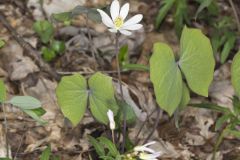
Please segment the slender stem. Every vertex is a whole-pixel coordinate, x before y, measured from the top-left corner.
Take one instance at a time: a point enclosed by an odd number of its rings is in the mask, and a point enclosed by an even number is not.
[[[152,130],[146,139],[145,138],[144,144],[148,142],[148,141],[152,136],[154,133],[154,132],[158,126],[160,120],[161,110],[159,106],[157,110],[157,115],[156,120],[154,124],[154,126]]]
[[[116,36],[115,49],[116,57],[117,69],[118,77],[118,81],[120,89],[121,98],[123,98],[123,90],[121,80],[121,71],[119,61],[119,35],[117,32]]]
[[[220,145],[221,144],[224,137],[227,131],[228,125],[221,133],[218,137],[217,141],[214,147],[213,155],[212,160],[215,160],[216,157],[216,153]]]
[[[232,0],[228,0],[230,4],[234,14],[236,21],[239,33],[240,33],[240,20],[237,12],[233,2]]]
[[[4,116],[4,124],[5,128],[4,126],[5,130],[5,134],[6,144],[7,158],[9,158],[9,146],[7,134],[8,134],[8,125],[6,116],[5,107],[3,103],[2,104],[2,108]]]
[[[118,83],[120,88],[120,92],[122,100],[124,99],[123,92],[123,90],[121,80],[121,71],[119,61],[119,33],[117,33],[116,36],[115,48],[116,58],[117,67],[118,79]],[[121,149],[121,153],[124,153],[124,151],[126,140],[126,130],[127,126],[126,121],[126,111],[127,110],[123,109],[123,139]]]
[[[114,130],[111,130],[112,132],[112,140],[115,145],[117,143],[115,143]]]

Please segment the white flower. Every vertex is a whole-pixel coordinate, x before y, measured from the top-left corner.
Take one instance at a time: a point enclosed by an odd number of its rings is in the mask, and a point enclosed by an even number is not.
[[[144,153],[140,153],[139,158],[143,160],[158,160],[156,158],[160,156],[161,156],[161,152],[157,152],[150,154]]]
[[[110,110],[108,110],[107,114],[110,124],[110,129],[113,130],[115,129],[115,125],[114,116],[113,112]]]
[[[156,143],[157,142],[153,141],[151,142],[150,142],[144,145],[140,146],[138,146],[134,147],[134,151],[139,152],[145,152],[154,153],[156,152],[152,149],[147,147],[149,146]]]
[[[143,16],[142,14],[138,14],[126,21],[125,20],[128,14],[129,10],[129,3],[124,4],[121,8],[118,0],[113,0],[110,9],[111,18],[103,11],[99,9],[96,10],[100,13],[102,20],[102,21],[108,28],[109,26],[109,31],[115,33],[119,32],[125,35],[131,35],[131,32],[129,31],[137,30],[141,28],[142,28],[142,24],[140,24],[138,23],[142,20]]]

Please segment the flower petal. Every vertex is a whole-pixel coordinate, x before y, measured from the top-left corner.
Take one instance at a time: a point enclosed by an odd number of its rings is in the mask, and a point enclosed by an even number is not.
[[[120,11],[120,16],[124,21],[127,16],[129,11],[129,3],[127,3],[123,5]]]
[[[120,29],[120,31],[119,29],[120,33],[124,34],[125,35],[130,36],[132,33],[129,31]]]
[[[140,153],[139,158],[143,160],[158,160],[156,158],[160,156],[161,156],[162,153],[160,152],[156,152],[152,154]]]
[[[113,21],[111,19],[105,12],[99,9],[96,10],[100,13],[102,20],[102,22],[108,27],[114,27]]]
[[[146,147],[152,145],[156,143],[156,141],[153,141],[149,142],[143,145],[144,146]]]
[[[111,5],[110,10],[111,15],[113,22],[119,15],[120,5],[118,0],[114,0]]]
[[[134,16],[128,20],[124,23],[123,27],[131,25],[136,24],[140,22],[142,20],[143,16],[142,14],[138,14]]]
[[[108,110],[107,115],[110,122],[113,121],[114,121],[114,115],[112,111],[110,110]]]
[[[135,24],[127,26],[121,28],[121,29],[130,30],[140,30],[138,29],[142,28],[143,25],[141,24]]]
[[[113,28],[107,30],[111,31],[109,32],[117,33],[117,29]]]

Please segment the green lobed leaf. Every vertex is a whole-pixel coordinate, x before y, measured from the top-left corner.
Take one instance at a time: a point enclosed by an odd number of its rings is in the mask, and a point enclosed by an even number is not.
[[[33,97],[29,96],[16,96],[12,98],[6,103],[9,103],[21,109],[33,109],[40,108],[41,106],[41,102],[37,99]]]
[[[89,95],[90,109],[93,115],[98,121],[103,123],[106,124],[109,122],[107,115],[107,112],[109,109],[113,111],[114,115],[116,115],[118,110],[118,108],[114,95],[114,90],[112,82],[112,78],[103,74],[102,75],[99,71],[92,76],[90,78],[88,82],[90,90]]]
[[[52,24],[49,22],[45,20],[41,21],[38,21],[34,23],[33,28],[34,30],[38,35],[43,43],[48,43],[53,36],[54,32],[54,28]]]
[[[98,137],[100,138],[96,138],[98,139],[100,143],[108,149],[111,156],[116,157],[117,155],[121,155],[120,154],[117,149],[117,148],[113,142],[105,137]]]
[[[0,79],[0,103],[3,103],[6,99],[7,93],[5,85],[3,81],[3,80]]]
[[[163,3],[162,7],[160,8],[156,19],[156,26],[158,29],[161,24],[163,20],[169,11],[173,6],[174,4],[177,0],[164,0]]]
[[[208,96],[208,89],[213,79],[213,77],[215,62],[212,49],[211,44],[208,38],[198,29],[190,29],[186,27],[184,27],[181,38],[180,43],[181,43],[181,47],[179,65],[186,78],[188,85],[192,91],[200,95],[204,96]]]
[[[87,104],[88,94],[87,87],[87,83],[85,79],[82,75],[76,74],[77,75],[67,76],[63,77],[60,82],[56,90],[57,98],[58,103],[65,117],[67,117],[72,123],[75,126],[79,123],[83,116],[86,110]]]
[[[49,145],[46,149],[45,148],[41,155],[40,160],[50,160],[51,153],[51,149]]]
[[[175,61],[174,55],[172,50],[168,45],[161,43],[155,43],[154,46],[153,50],[153,54],[150,59],[150,78],[152,82],[154,87],[154,91],[156,96],[157,102],[163,110],[164,109],[171,116],[178,106],[181,100],[182,94],[182,78],[181,73]]]
[[[237,95],[240,96],[240,50],[234,57],[231,68],[231,81]]]

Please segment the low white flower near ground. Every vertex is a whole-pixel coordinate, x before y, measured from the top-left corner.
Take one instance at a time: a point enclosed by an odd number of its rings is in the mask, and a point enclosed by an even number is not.
[[[107,114],[109,121],[111,131],[112,130],[116,129],[115,128],[114,114],[113,113],[111,110],[108,110]]]
[[[130,20],[125,21],[127,16],[129,12],[129,3],[124,4],[120,9],[120,4],[118,0],[113,0],[113,1],[110,8],[111,19],[109,15],[102,10],[98,9],[96,10],[100,13],[102,20],[102,22],[110,29],[108,29],[110,32],[117,33],[118,31],[123,34],[126,35],[130,35],[132,34],[131,31],[137,30],[141,28],[142,28],[142,24],[140,24],[138,23],[142,20],[143,16],[142,14],[138,14],[129,19]]]
[[[154,153],[156,152],[152,149],[147,146],[149,146],[156,143],[157,142],[154,141],[150,142],[144,145],[140,146],[138,146],[134,147],[134,151],[139,152],[145,152]]]
[[[161,154],[161,152],[156,152],[151,154],[145,153],[140,153],[139,158],[142,160],[157,160],[157,159]]]
[[[134,147],[134,152],[135,152],[139,155],[138,157],[142,160],[157,160],[156,158],[161,156],[162,154],[162,152],[157,152],[154,150],[148,147],[151,145],[155,144],[157,142],[153,141],[151,142],[150,142],[144,145],[140,146],[138,146]]]

